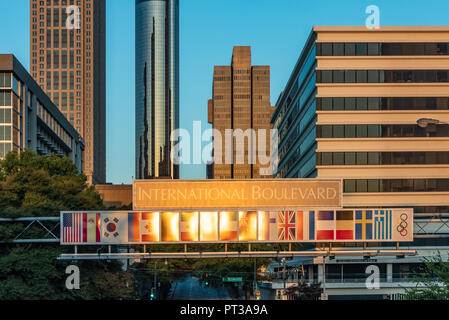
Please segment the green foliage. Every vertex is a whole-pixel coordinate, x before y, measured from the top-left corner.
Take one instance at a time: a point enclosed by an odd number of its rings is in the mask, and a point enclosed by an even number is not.
[[[134,285],[130,274],[122,271],[121,266],[118,262],[72,261],[60,261],[56,259],[59,254],[67,252],[67,248],[51,244],[36,244],[30,245],[8,243],[27,225],[20,223],[0,223],[0,263],[0,300],[33,299],[129,299],[134,298]],[[0,163],[0,218],[36,217],[43,216],[59,216],[59,211],[74,210],[103,210],[104,206],[99,194],[95,191],[93,186],[88,187],[86,176],[78,171],[73,162],[66,158],[62,158],[56,155],[46,156],[39,156],[29,150],[21,153],[11,152]],[[67,290],[65,286],[65,268],[72,263],[80,268],[80,290]],[[42,238],[42,229],[33,227],[26,232],[28,237]]]
[[[449,260],[444,261],[440,253],[432,258],[424,258],[424,266],[421,271],[416,273],[415,276],[416,287],[411,289],[406,289],[406,293],[404,297],[405,300],[449,300]]]
[[[18,154],[12,151],[6,155],[5,159],[0,161],[0,210],[2,217],[14,218],[32,216],[58,216],[61,210],[92,210],[104,209],[100,196],[95,190],[93,186],[87,186],[87,179],[85,175],[78,172],[76,167],[71,160],[54,155],[48,156],[39,156],[29,150]]]

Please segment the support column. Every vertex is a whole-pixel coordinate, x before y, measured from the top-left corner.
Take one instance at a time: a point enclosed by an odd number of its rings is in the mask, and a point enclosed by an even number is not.
[[[318,264],[317,266],[318,268],[317,281],[323,283],[324,277],[324,268],[323,264]]]
[[[387,267],[387,282],[391,283],[392,281],[393,283],[393,265],[392,263],[388,263],[386,267]]]
[[[308,266],[309,272],[309,276],[308,280],[311,282],[313,282],[314,276],[314,271],[313,264]]]

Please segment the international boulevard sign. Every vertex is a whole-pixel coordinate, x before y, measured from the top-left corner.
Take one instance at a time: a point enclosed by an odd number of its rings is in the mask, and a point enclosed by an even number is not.
[[[133,206],[135,211],[148,210],[171,210],[175,209],[186,210],[212,209],[227,210],[286,208],[295,208],[318,207],[324,208],[341,207],[342,188],[340,180],[328,180],[310,179],[306,180],[294,179],[254,179],[250,180],[136,180],[133,184]]]
[[[413,241],[413,209],[352,209],[341,208],[342,187],[341,180],[298,179],[262,180],[207,180],[203,181],[169,180],[138,180],[133,183],[133,197],[134,211],[85,212],[81,211],[61,212],[60,244],[67,245],[142,244],[187,243],[250,243],[265,242],[269,243],[284,242],[408,242]]]

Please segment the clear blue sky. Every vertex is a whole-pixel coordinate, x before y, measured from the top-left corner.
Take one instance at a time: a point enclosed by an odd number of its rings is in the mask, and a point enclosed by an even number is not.
[[[271,65],[271,98],[273,105],[284,87],[313,25],[364,25],[366,17],[365,8],[369,5],[377,5],[380,9],[382,25],[449,25],[449,0],[279,0],[180,0],[180,97],[181,127],[190,130],[194,120],[202,121],[203,127],[207,129],[207,101],[211,96],[213,65],[230,65],[233,45],[251,45],[253,65]],[[107,0],[107,181],[114,183],[131,183],[134,173],[134,0]],[[29,69],[29,0],[0,0],[0,53],[13,53]],[[181,166],[181,178],[197,179],[205,177],[205,166],[201,165]]]

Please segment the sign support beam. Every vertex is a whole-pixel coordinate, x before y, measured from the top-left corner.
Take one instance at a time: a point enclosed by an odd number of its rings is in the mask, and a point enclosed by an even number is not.
[[[323,257],[331,255],[334,256],[410,256],[418,255],[416,250],[331,250],[327,251],[319,250],[312,250],[308,251],[258,251],[236,252],[181,252],[167,253],[163,252],[151,253],[110,253],[96,254],[88,253],[66,254],[61,254],[57,260],[105,260],[148,259],[187,259],[210,258],[282,258],[305,257]]]

